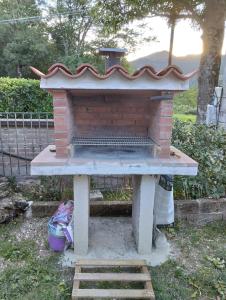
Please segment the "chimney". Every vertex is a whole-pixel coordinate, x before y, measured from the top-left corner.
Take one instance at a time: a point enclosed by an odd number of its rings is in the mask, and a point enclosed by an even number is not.
[[[105,68],[106,70],[111,67],[115,65],[120,64],[120,61],[121,57],[124,57],[127,51],[127,49],[123,48],[100,48],[99,51],[99,55],[105,56],[107,57],[105,63]]]

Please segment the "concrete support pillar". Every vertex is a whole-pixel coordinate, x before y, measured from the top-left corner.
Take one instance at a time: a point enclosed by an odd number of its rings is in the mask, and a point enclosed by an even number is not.
[[[155,192],[155,187],[156,181],[154,176],[149,175],[137,176],[139,175],[133,177],[133,185],[134,193],[133,197],[132,216],[133,230],[137,248],[138,253],[143,255],[150,254],[152,249],[152,243],[153,221],[153,215]]]
[[[219,127],[224,128],[222,129],[226,130],[226,89],[225,91],[226,87],[225,85],[225,87],[223,96],[220,110],[219,115]]]
[[[219,82],[219,86],[223,86],[223,95],[221,104],[219,114],[219,124],[218,124],[220,128],[223,128],[226,132],[226,68],[222,66],[221,66],[223,73],[220,77]]]
[[[89,176],[83,175],[81,176],[74,176],[73,182],[74,196],[74,250],[76,255],[83,255],[87,254],[88,250],[88,237],[89,215]]]

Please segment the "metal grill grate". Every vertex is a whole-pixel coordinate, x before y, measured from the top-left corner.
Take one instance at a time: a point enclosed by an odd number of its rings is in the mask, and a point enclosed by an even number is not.
[[[113,136],[115,137],[73,137],[72,139],[72,143],[73,145],[86,146],[149,146],[154,145],[154,143],[152,139],[148,137],[127,137],[123,136],[117,137]]]

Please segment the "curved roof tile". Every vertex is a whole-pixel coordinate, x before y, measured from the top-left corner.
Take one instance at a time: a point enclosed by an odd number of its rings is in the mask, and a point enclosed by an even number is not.
[[[91,69],[94,73],[98,74],[98,73],[97,69],[90,64],[86,63],[82,64],[76,68],[76,69],[75,73],[78,74],[84,69]]]
[[[183,74],[182,70],[177,66],[175,65],[171,65],[169,66],[168,66],[164,68],[158,72],[157,73],[158,76],[163,76],[170,71],[172,72],[172,71],[179,74]]]
[[[154,74],[156,74],[157,73],[155,69],[150,65],[144,65],[144,66],[140,68],[140,69],[135,71],[133,74],[133,76],[134,76],[138,74],[143,70],[148,70],[152,72]]]
[[[74,74],[64,65],[59,63],[55,63],[48,70],[47,74],[44,74],[35,68],[34,67],[30,67],[33,72],[40,77],[45,79],[49,78],[53,76],[58,72],[60,72],[70,79],[75,79],[81,76],[86,72],[90,72],[93,76],[101,80],[107,79],[115,73],[119,73],[120,74],[129,80],[134,80],[146,74],[152,78],[156,80],[160,80],[170,75],[174,76],[180,80],[184,81],[188,79],[194,75],[198,72],[197,70],[188,74],[183,74],[180,68],[174,65],[171,65],[157,72],[152,66],[146,65],[141,68],[133,73],[132,75],[128,73],[128,71],[120,65],[115,65],[111,67],[107,70],[105,74],[99,74],[97,70],[92,65],[88,64],[82,64],[76,69]]]
[[[121,65],[117,64],[115,65],[114,65],[106,70],[105,74],[107,74],[111,73],[112,70],[118,70],[119,72],[119,70],[124,73],[127,73],[128,75],[128,71]]]
[[[49,67],[48,72],[49,73],[51,73],[54,69],[59,68],[63,69],[65,72],[72,75],[72,73],[64,64],[60,63],[57,63],[53,64],[53,65]]]

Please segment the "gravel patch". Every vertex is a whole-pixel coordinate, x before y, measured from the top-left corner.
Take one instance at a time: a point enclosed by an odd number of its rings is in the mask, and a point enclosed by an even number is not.
[[[18,267],[22,267],[26,265],[26,262],[24,261],[20,261],[18,262],[17,260],[17,262],[4,259],[3,257],[0,257],[0,273],[4,271],[6,268],[11,267],[15,267],[15,265]]]
[[[48,230],[47,225],[49,218],[32,218],[30,219],[25,219],[21,226],[15,230],[14,234],[17,240],[17,241],[30,240],[34,240],[37,246],[38,252],[38,256],[41,257],[46,257],[50,255],[51,255],[51,250],[48,249]]]

